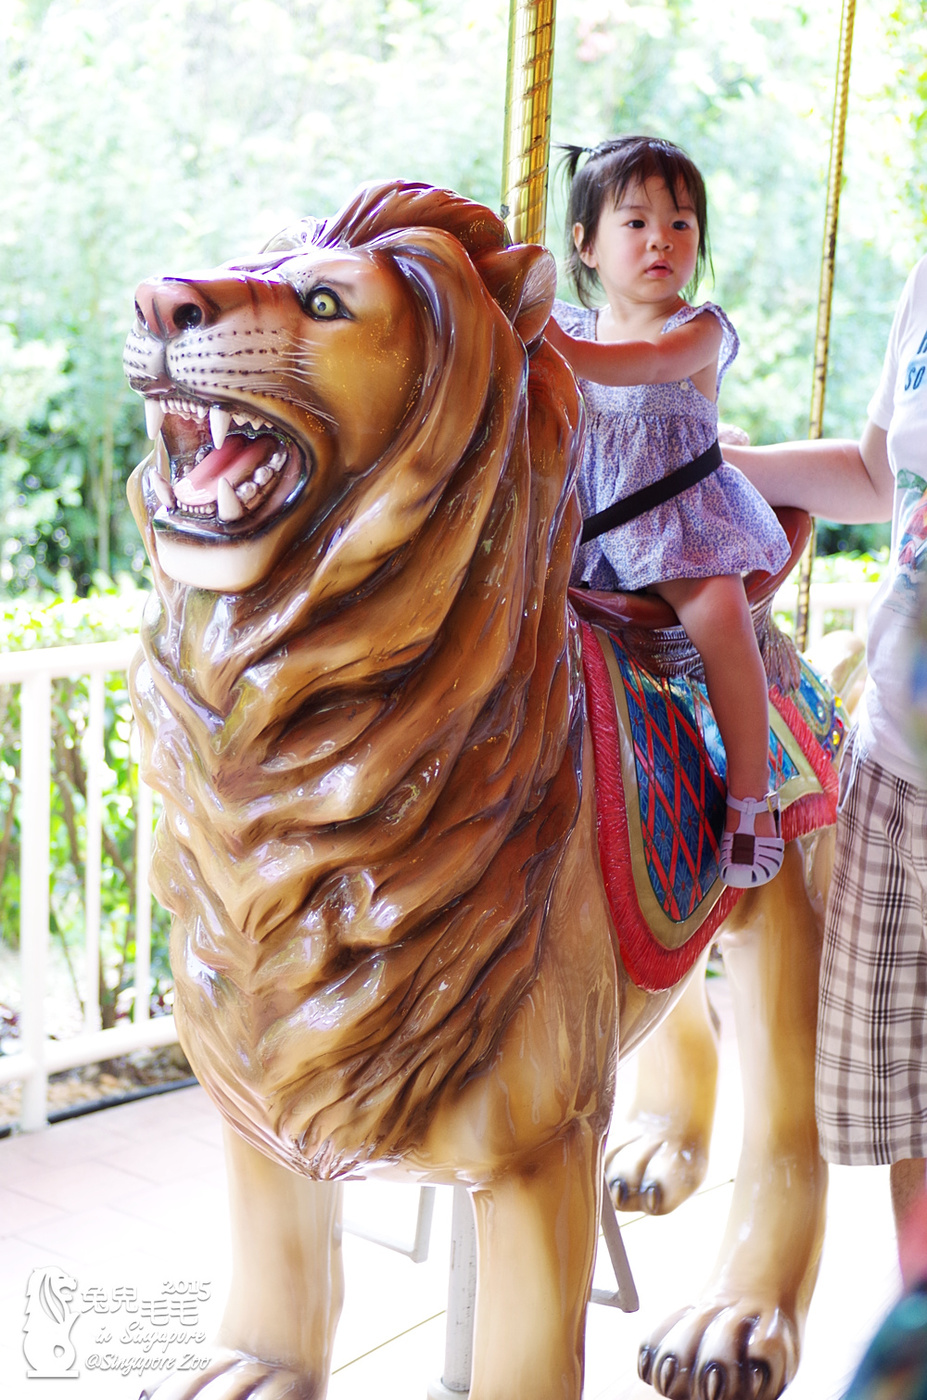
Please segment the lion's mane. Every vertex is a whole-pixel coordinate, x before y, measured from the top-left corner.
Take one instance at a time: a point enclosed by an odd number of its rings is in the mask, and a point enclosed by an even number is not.
[[[178,1024],[197,1074],[235,1127],[265,1152],[315,1176],[336,1176],[409,1149],[436,1100],[485,1067],[506,1024],[535,977],[552,883],[580,802],[581,687],[566,593],[579,516],[572,485],[581,432],[581,403],[565,365],[540,339],[554,291],[550,274],[519,282],[504,227],[488,210],[442,191],[397,183],[362,188],[335,218],[289,234],[293,245],[372,247],[403,270],[426,348],[426,372],[413,410],[382,459],[320,510],[270,578],[244,596],[217,595],[175,584],[158,569],[139,483],[130,492],[156,572],[134,684],[146,779],[164,795],[153,866],[154,892],[174,914],[172,944]]]

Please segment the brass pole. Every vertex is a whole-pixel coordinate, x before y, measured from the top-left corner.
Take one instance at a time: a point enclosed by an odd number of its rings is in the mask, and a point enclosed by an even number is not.
[[[545,235],[549,159],[554,37],[556,0],[510,0],[502,185],[502,216],[514,241],[543,243]]]
[[[829,348],[829,338],[840,197],[856,0],[843,0],[831,140],[830,159],[817,319],[812,397],[808,437],[812,440],[822,437]],[[806,648],[808,637],[811,575],[815,548],[815,532],[814,528],[801,564],[796,615],[796,639],[799,649]]]

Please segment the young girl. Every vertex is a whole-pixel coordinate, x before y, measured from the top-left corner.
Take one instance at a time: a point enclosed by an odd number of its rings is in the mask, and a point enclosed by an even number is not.
[[[580,548],[573,577],[596,589],[651,590],[670,603],[703,662],[708,694],[727,753],[728,812],[721,850],[721,879],[740,888],[763,884],[777,873],[783,858],[777,793],[768,791],[768,705],[766,677],[746,599],[742,574],[759,568],[774,573],[788,559],[788,544],[772,510],[738,470],[722,461],[717,445],[717,396],[721,378],[737,353],[738,337],[723,311],[711,303],[691,307],[683,293],[695,291],[707,257],[706,200],[703,178],[686,154],[666,141],[634,136],[609,140],[587,153],[571,147],[567,165],[571,180],[568,227],[570,273],[585,310],[558,301],[547,335],[580,378],[587,411],[587,440],[579,487],[584,516],[593,516],[620,501],[633,518],[611,529],[615,516],[595,523],[606,530]],[[588,298],[599,286],[607,303],[596,311]]]

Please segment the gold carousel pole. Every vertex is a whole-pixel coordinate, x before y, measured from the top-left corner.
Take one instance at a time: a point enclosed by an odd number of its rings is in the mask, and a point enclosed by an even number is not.
[[[510,0],[502,186],[502,216],[514,241],[540,243],[544,242],[550,145],[550,128],[556,0]]]
[[[817,320],[813,385],[808,439],[822,437],[837,233],[855,11],[855,0],[843,0],[831,140],[830,160]],[[799,650],[806,648],[808,637],[811,575],[815,548],[815,533],[814,529],[801,565],[796,620],[796,639]]]

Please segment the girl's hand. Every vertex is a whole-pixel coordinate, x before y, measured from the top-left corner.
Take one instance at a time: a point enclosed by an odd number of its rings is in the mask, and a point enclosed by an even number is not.
[[[718,429],[718,440],[722,445],[749,446],[750,442],[749,436],[746,431],[736,425],[723,422],[719,422]]]

